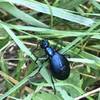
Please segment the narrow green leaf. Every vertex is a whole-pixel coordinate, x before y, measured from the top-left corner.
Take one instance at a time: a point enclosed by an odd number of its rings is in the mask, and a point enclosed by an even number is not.
[[[54,16],[67,20],[81,24],[87,26],[91,26],[94,22],[92,19],[83,17],[82,16],[73,14],[68,12],[67,10],[55,7],[51,6],[51,8],[53,16]],[[24,6],[37,11],[40,12],[48,14],[51,14],[48,6],[45,4],[35,1],[21,0],[10,0],[11,2],[15,4]]]
[[[0,95],[0,100],[3,100],[8,96],[19,88],[28,81],[30,77],[35,75],[38,71],[38,69],[36,70],[26,77],[25,78],[15,85],[3,95],[1,97]]]
[[[6,25],[2,24],[1,24],[3,27],[8,33],[11,37],[16,43],[23,52],[24,52],[34,60],[36,60],[36,59],[29,50],[23,43],[24,42],[21,42],[18,38],[14,33],[14,32],[9,29]]]
[[[100,10],[100,4],[96,2],[98,1],[94,0],[91,0],[92,4],[99,10]]]
[[[2,23],[8,26],[9,28],[13,29],[22,30],[29,31],[33,31],[41,33],[40,35],[39,33],[39,37],[42,36],[47,37],[45,36],[54,37],[76,37],[80,36],[78,37],[83,36],[88,36],[91,35],[89,36],[94,35],[99,35],[100,33],[100,32],[91,32],[83,31],[85,32],[81,31],[83,32],[79,31],[80,32],[76,31],[65,31],[50,29],[44,28],[40,28],[28,26],[14,25]],[[0,27],[2,27],[1,25]],[[37,35],[38,37],[38,34]]]
[[[5,2],[1,2],[0,4],[0,8],[4,9],[6,11],[19,19],[20,19],[25,22],[31,25],[37,26],[40,27],[49,27],[47,25],[39,21],[31,16],[20,10],[13,5],[9,3]]]
[[[74,98],[70,97],[64,89],[57,87],[57,89],[60,93],[63,99],[66,100],[74,100]]]

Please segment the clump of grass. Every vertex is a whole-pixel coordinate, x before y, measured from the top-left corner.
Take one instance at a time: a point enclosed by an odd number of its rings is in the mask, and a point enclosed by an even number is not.
[[[8,1],[2,0],[0,3],[0,48],[0,88],[0,92],[1,92],[0,96],[0,100],[2,100],[7,97],[11,99],[28,99],[39,100],[40,98],[44,100],[50,99],[55,100],[59,99],[60,100],[73,100],[73,99],[77,100],[85,98],[90,99],[88,100],[100,99],[98,92],[100,92],[100,62],[100,28],[99,30],[100,24],[99,14],[100,6],[99,1],[95,1],[93,0],[84,2],[80,0],[80,2],[76,1],[63,0],[61,1],[57,0],[48,2],[47,0],[41,2],[26,0],[14,0]],[[38,45],[41,39],[48,39],[51,46],[55,47],[56,46],[60,53],[64,54],[65,56],[70,55],[68,59],[70,63],[71,71],[69,78],[64,81],[56,80],[55,78],[55,84],[57,93],[55,96],[53,93],[52,84],[50,76],[50,72],[48,68],[49,66],[49,61],[39,60],[35,62],[37,58],[41,57],[44,53]],[[41,66],[43,66],[40,73],[36,74]],[[30,76],[33,80],[31,82]]]

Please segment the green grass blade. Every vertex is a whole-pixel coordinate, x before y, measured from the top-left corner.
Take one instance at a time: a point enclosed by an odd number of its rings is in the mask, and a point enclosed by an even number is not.
[[[3,3],[0,3],[0,7],[12,15],[18,18],[19,19],[20,19],[25,22],[31,25],[37,26],[40,27],[49,27],[47,25],[39,21],[31,16],[20,10],[13,5],[9,3],[5,2],[1,2]]]
[[[4,95],[0,96],[0,100],[2,100],[8,96],[19,88],[28,81],[30,77],[35,75],[37,73],[38,69],[36,70],[26,77],[22,80],[9,90],[8,90]]]
[[[51,8],[53,16],[59,17],[59,18],[67,20],[81,24],[87,26],[91,26],[94,22],[92,19],[80,16],[81,15],[76,15],[68,12],[67,10],[55,7],[51,6]],[[40,12],[48,14],[51,14],[49,9],[47,5],[36,1],[21,0],[10,0],[11,2],[15,4],[24,6],[37,11]]]

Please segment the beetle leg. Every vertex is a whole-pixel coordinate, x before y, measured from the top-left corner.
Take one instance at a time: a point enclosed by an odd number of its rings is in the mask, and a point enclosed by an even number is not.
[[[53,85],[54,93],[55,94],[56,94],[56,90],[53,78],[52,74],[51,77],[51,81]]]
[[[43,67],[44,66],[41,66],[36,74],[38,74],[41,70]]]
[[[35,75],[39,73],[43,67],[42,65],[37,72],[36,71]],[[33,76],[31,77],[29,77],[29,82],[32,82]]]
[[[45,56],[47,56],[47,55],[44,55],[40,57],[39,58],[35,56],[36,57],[35,64],[38,60],[41,61],[44,60],[46,62],[48,60],[48,57],[45,57]],[[43,58],[44,57],[44,58]]]
[[[68,53],[67,55],[63,55],[66,56],[67,58],[71,58],[71,57]]]
[[[33,47],[29,50],[32,52],[38,49],[39,44],[38,42],[36,48]]]
[[[41,70],[43,67],[44,66],[41,66],[36,74],[38,74]],[[45,59],[45,61],[49,60],[47,59],[49,58]],[[37,60],[39,59],[38,57]]]

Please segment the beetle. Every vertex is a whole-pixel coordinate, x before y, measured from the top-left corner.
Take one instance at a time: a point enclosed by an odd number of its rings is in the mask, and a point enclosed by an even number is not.
[[[48,56],[50,63],[50,67],[51,75],[55,78],[59,80],[63,80],[67,79],[70,74],[70,66],[69,62],[66,57],[62,54],[61,55],[58,51],[54,51],[56,50],[50,46],[48,40],[41,40],[40,42],[40,46],[43,50],[44,49],[45,52]],[[53,85],[54,89],[55,93],[56,91],[52,77],[51,78]]]
[[[49,46],[49,44],[48,40],[41,40],[40,42],[40,46],[43,50],[44,48],[45,53],[48,55],[50,63],[50,70],[54,78],[55,76],[56,79],[63,80],[67,79],[70,73],[70,67],[69,62],[65,56],[56,51],[55,52],[55,48],[54,50],[53,48]]]

